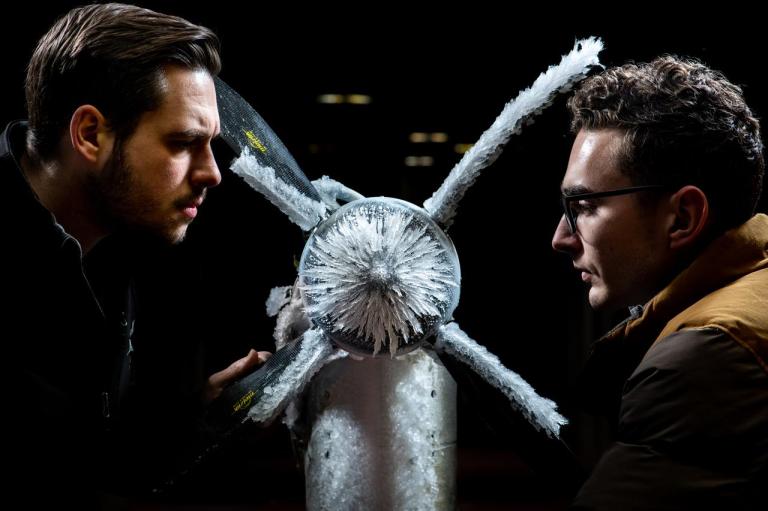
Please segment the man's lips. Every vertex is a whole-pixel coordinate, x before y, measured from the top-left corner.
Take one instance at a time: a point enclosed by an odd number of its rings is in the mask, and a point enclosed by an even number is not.
[[[196,218],[199,206],[203,203],[203,198],[199,198],[194,200],[186,202],[181,205],[181,209],[184,215],[191,219]]]
[[[585,282],[589,282],[591,279],[592,273],[582,268],[576,267],[575,268],[576,270],[580,272],[581,280]]]

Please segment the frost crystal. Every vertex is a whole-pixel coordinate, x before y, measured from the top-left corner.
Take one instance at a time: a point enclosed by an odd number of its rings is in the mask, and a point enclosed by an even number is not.
[[[248,418],[256,422],[267,423],[291,400],[302,391],[313,375],[330,360],[329,356],[334,351],[333,347],[321,330],[315,329],[306,332],[299,352],[291,362],[280,372],[278,377],[268,386],[263,389],[263,396],[248,411]]]
[[[439,351],[445,352],[464,363],[489,383],[501,391],[510,401],[512,405],[519,409],[536,428],[545,432],[551,437],[558,438],[560,427],[569,421],[556,411],[557,406],[553,401],[539,396],[533,388],[520,376],[504,366],[496,356],[489,352],[486,348],[467,336],[454,322],[440,327],[435,348]]]
[[[242,178],[254,189],[263,195],[305,231],[309,230],[319,222],[326,214],[326,208],[324,204],[314,200],[300,192],[296,187],[280,179],[273,168],[261,164],[255,156],[246,148],[231,165],[231,170]]]
[[[451,242],[422,210],[402,201],[381,198],[357,201],[342,208],[320,227],[307,244],[300,267],[302,287],[309,316],[346,348],[350,344],[365,355],[377,354],[386,343],[392,356],[417,347],[419,342],[450,315],[458,300],[460,277],[457,258]]]
[[[594,38],[577,41],[572,51],[561,59],[559,64],[551,67],[539,76],[531,87],[523,91],[505,106],[502,112],[471,149],[462,158],[451,171],[442,185],[424,204],[425,209],[429,212],[438,224],[447,227],[451,224],[460,200],[475,181],[482,170],[492,164],[499,156],[512,135],[520,133],[523,125],[537,115],[554,100],[554,95],[558,92],[569,90],[575,82],[583,78],[592,66],[599,65],[598,54],[603,48],[602,40]]]

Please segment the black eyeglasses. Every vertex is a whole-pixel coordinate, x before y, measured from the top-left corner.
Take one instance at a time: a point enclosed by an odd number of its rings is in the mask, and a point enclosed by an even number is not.
[[[574,209],[571,203],[575,201],[621,195],[649,190],[669,188],[665,185],[644,185],[607,191],[586,193],[569,195],[561,194],[561,202],[564,214],[571,232],[574,235],[577,231],[576,221],[579,211]]]

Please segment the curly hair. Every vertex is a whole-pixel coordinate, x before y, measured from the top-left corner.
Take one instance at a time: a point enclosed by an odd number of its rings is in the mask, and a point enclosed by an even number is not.
[[[62,134],[69,124],[72,113],[82,104],[92,104],[101,110],[120,141],[132,133],[143,113],[157,108],[162,100],[163,66],[176,65],[192,69],[204,69],[214,76],[220,71],[219,40],[213,32],[181,18],[130,5],[110,3],[90,5],[74,9],[59,19],[40,40],[28,65],[25,88],[30,128],[29,142],[36,155],[45,160],[53,157]]]
[[[753,215],[761,193],[764,170],[763,145],[761,139],[759,122],[745,103],[741,88],[728,81],[720,72],[710,69],[699,61],[671,56],[662,56],[648,63],[632,64],[611,68],[584,81],[567,103],[572,116],[571,131],[618,128],[624,132],[623,145],[619,155],[621,170],[636,184],[663,184],[678,188],[688,184],[698,186],[707,196],[715,228],[726,229],[741,224]]]

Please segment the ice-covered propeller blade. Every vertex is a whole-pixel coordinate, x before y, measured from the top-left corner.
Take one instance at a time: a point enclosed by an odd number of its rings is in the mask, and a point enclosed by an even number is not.
[[[250,104],[220,78],[216,77],[215,82],[221,126],[221,137],[238,155],[230,168],[256,190],[261,193],[304,230],[308,231],[327,215],[326,208],[317,189],[314,187],[280,139]]]
[[[560,427],[569,421],[557,412],[557,406],[553,401],[538,395],[531,385],[513,371],[505,367],[497,357],[471,338],[453,322],[439,327],[435,347],[437,353],[448,355],[466,365],[479,375],[488,383],[503,393],[515,408],[521,411],[531,424],[551,437],[558,438]]]
[[[592,66],[599,65],[598,54],[603,48],[601,39],[589,38],[577,41],[572,51],[563,57],[558,65],[552,66],[538,77],[531,87],[520,92],[516,98],[508,103],[492,125],[481,136],[477,142],[454,167],[439,189],[424,203],[424,207],[438,224],[446,228],[450,226],[459,202],[483,169],[491,165],[498,157],[511,136],[520,132],[524,124],[530,123],[532,118],[552,103],[557,93],[567,91],[578,81],[583,78]]]

